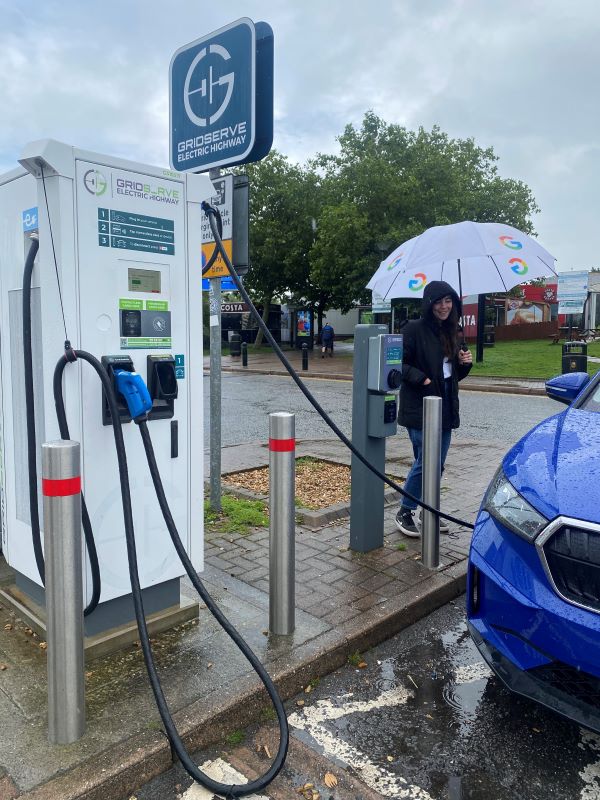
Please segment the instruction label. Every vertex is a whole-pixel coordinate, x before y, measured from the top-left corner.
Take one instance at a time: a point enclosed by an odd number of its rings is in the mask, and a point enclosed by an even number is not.
[[[120,249],[174,255],[175,249],[174,220],[137,214],[105,208],[98,208],[98,246]]]

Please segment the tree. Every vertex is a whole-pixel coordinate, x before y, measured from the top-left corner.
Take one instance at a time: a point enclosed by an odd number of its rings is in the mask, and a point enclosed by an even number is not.
[[[244,282],[252,296],[263,308],[263,320],[267,323],[270,306],[274,298],[293,293],[302,294],[306,288],[309,275],[308,255],[313,241],[313,208],[311,199],[315,192],[317,177],[315,173],[292,163],[284,156],[274,150],[264,160],[245,166],[250,182],[250,257],[251,265]],[[262,334],[259,330],[255,346],[262,343]]]
[[[505,222],[531,234],[533,230],[531,215],[539,210],[529,188],[522,181],[500,178],[496,164],[497,160],[492,148],[481,149],[472,139],[451,139],[436,126],[429,132],[421,128],[415,132],[400,126],[386,123],[372,112],[367,112],[359,130],[349,124],[339,138],[340,151],[338,155],[319,154],[310,165],[322,178],[322,210],[318,220],[317,237],[310,256],[310,282],[321,287],[332,306],[347,310],[354,301],[368,301],[371,294],[364,288],[384,256],[402,242],[435,225],[449,224],[464,220]]]

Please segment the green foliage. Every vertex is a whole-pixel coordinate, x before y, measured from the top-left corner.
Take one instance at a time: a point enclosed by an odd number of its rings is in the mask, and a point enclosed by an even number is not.
[[[350,309],[356,301],[371,301],[365,286],[383,258],[404,241],[431,227],[465,220],[505,222],[531,234],[532,216],[539,210],[529,188],[519,180],[500,177],[493,148],[480,148],[473,139],[452,139],[437,126],[428,131],[420,127],[416,132],[386,122],[370,111],[366,114],[359,128],[349,124],[339,138],[339,154],[318,154],[304,166],[292,163],[282,154],[273,150],[264,160],[241,167],[250,177],[250,269],[245,282],[255,302],[263,305],[263,319],[273,299],[291,300],[314,307],[321,327],[323,312],[330,308]]]
[[[309,268],[308,256],[314,235],[312,221],[315,216],[316,176],[314,172],[291,163],[274,149],[264,160],[244,166],[250,180],[250,246],[251,264],[245,283],[254,301],[260,303],[266,311],[273,299],[287,294],[301,293],[308,288]],[[259,334],[257,347],[263,339]]]
[[[204,515],[208,531],[218,531],[223,533],[236,532],[244,534],[249,532],[251,528],[266,527],[270,524],[266,511],[266,505],[260,500],[248,500],[224,494],[221,499],[222,513],[213,512],[207,499],[204,503]]]
[[[359,651],[356,651],[348,657],[348,663],[352,666],[357,667],[362,661],[362,657]]]
[[[496,165],[497,159],[492,148],[481,149],[472,139],[451,139],[436,126],[430,132],[421,128],[415,132],[394,124],[388,124],[369,111],[364,118],[360,130],[349,124],[339,139],[340,155],[318,155],[312,165],[323,174],[323,208],[318,223],[318,235],[311,256],[311,279],[322,286],[328,279],[332,305],[347,310],[355,300],[369,301],[370,295],[364,287],[382,259],[401,243],[431,226],[449,224],[464,220],[505,222],[532,233],[531,215],[539,210],[528,187],[520,181],[500,178]]]
[[[241,744],[245,739],[245,733],[240,730],[236,730],[226,736],[225,740],[227,744],[231,746],[235,746]]]
[[[407,550],[407,546],[405,543],[401,542],[396,545],[396,550],[401,551],[405,551]]]
[[[277,717],[275,710],[272,705],[262,707],[260,715],[261,721],[266,722],[271,721],[276,719]]]

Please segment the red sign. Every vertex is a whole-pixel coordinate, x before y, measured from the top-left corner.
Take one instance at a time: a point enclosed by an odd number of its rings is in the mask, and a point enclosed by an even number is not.
[[[549,284],[545,286],[536,286],[526,285],[521,287],[525,299],[532,302],[542,302],[552,304],[558,302],[557,295],[557,284]]]
[[[466,337],[471,337],[475,338],[477,334],[477,317],[478,303],[463,304],[463,312],[461,321],[465,338]]]

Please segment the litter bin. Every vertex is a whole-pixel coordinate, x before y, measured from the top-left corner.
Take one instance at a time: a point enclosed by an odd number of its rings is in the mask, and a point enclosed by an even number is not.
[[[495,343],[495,330],[493,326],[486,326],[484,330],[483,343],[484,347],[493,347]]]
[[[230,356],[235,357],[239,357],[241,354],[241,337],[239,333],[233,332],[229,338]]]
[[[587,372],[587,344],[584,342],[572,342],[565,342],[562,347],[562,373],[577,372]]]

